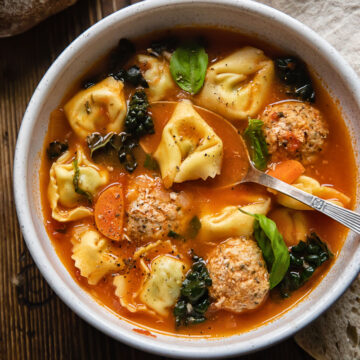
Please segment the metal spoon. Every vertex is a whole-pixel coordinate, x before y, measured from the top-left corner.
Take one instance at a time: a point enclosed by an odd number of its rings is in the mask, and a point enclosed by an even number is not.
[[[236,180],[232,179],[225,185],[219,186],[223,188],[231,187],[241,183],[245,183],[249,182],[256,183],[280,192],[295,199],[328,216],[357,233],[360,234],[360,214],[358,214],[353,211],[343,208],[297,188],[256,169],[253,165],[248,152],[247,147],[242,137],[238,135],[238,130],[224,118],[204,108],[194,106],[195,110],[205,113],[209,113],[213,117],[215,116],[219,119],[216,121],[223,121],[232,127],[238,137],[239,141],[238,145],[240,154],[247,157],[246,161],[242,162],[243,166],[241,172],[242,177]],[[164,106],[168,105],[174,107],[178,103],[170,101],[168,102],[162,101],[152,103],[152,106],[160,105]]]
[[[276,190],[297,200],[328,216],[357,233],[360,234],[360,214],[350,210],[343,208],[309,193],[303,191],[278,179],[273,177],[258,170],[253,166],[251,161],[249,158],[249,166],[247,174],[245,176],[239,183],[251,182],[260,184],[272,189]]]

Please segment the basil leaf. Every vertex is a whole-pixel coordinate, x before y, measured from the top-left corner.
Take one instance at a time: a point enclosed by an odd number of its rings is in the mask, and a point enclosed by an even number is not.
[[[171,57],[170,64],[170,71],[174,80],[180,88],[192,94],[197,94],[203,85],[205,78],[208,62],[208,56],[203,47],[193,43],[188,43],[177,48]]]
[[[269,280],[270,284],[270,289],[272,289],[279,284],[286,274],[290,264],[290,257],[289,252],[281,234],[280,234],[274,221],[261,214],[251,214],[239,209],[242,212],[248,215],[255,217],[256,221],[254,227],[254,236],[259,246],[262,251],[269,270],[270,276]]]
[[[274,256],[270,241],[268,241],[268,240],[258,221],[255,221],[254,226],[254,236],[261,250],[262,250],[263,256],[269,269],[271,269],[271,267],[274,262]]]
[[[92,195],[88,192],[81,189],[80,190],[79,184],[80,170],[78,166],[78,161],[76,158],[73,162],[74,172],[73,183],[75,190],[75,192],[86,197],[91,204],[92,200]]]
[[[265,124],[259,119],[249,119],[248,126],[245,131],[244,134],[245,139],[248,145],[251,158],[256,168],[260,170],[265,170],[267,163],[269,157],[268,150],[264,135],[261,127]]]

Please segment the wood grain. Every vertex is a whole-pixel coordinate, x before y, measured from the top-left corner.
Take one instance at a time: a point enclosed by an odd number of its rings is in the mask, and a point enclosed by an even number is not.
[[[16,138],[24,111],[36,86],[47,69],[55,59],[70,42],[91,25],[113,12],[132,3],[126,0],[79,0],[76,5],[48,19],[33,29],[21,35],[0,40],[0,163],[0,359],[88,359],[108,359],[112,358],[137,360],[166,359],[133,349],[110,338],[96,330],[78,317],[66,306],[59,299],[48,286],[34,264],[23,241],[17,221],[14,205],[12,183],[12,169]],[[261,359],[311,359],[290,339],[267,350],[243,357],[250,360]]]

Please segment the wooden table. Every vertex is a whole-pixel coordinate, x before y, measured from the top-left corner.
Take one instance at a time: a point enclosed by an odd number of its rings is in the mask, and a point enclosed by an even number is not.
[[[76,5],[50,18],[26,33],[10,38],[0,40],[0,169],[0,359],[35,359],[131,359],[165,359],[133,349],[106,336],[89,325],[72,312],[50,289],[35,266],[23,241],[15,213],[12,184],[12,169],[16,138],[25,109],[35,88],[47,69],[68,44],[90,26],[109,14],[136,1],[116,0],[79,0]],[[244,359],[294,359],[312,359],[290,339],[269,349],[241,358]]]

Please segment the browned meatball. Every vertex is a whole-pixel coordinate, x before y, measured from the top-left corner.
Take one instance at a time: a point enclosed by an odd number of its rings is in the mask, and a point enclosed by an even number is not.
[[[294,101],[290,101],[272,105],[267,107],[261,117],[261,119],[264,123],[264,131],[268,147],[269,153],[273,155],[273,162],[285,158],[295,158],[306,164],[314,162],[319,152],[323,150],[328,133],[325,122],[318,110],[311,106],[305,103]]]
[[[141,175],[132,180],[129,185],[127,195],[127,200],[128,204],[126,213],[127,219],[127,227],[126,232],[130,239],[136,241],[142,241],[162,239],[167,237],[170,230],[181,233],[186,223],[190,209],[188,200],[185,194],[181,193],[172,192],[165,189],[160,178],[152,178],[145,175]]]
[[[241,313],[245,311],[254,309],[263,303],[266,298],[270,288],[269,281],[269,275],[260,249],[255,241],[245,236],[240,238],[231,238],[217,246],[208,260],[208,268],[212,282],[210,289],[210,296],[215,299],[215,308],[226,310],[236,313]]]

